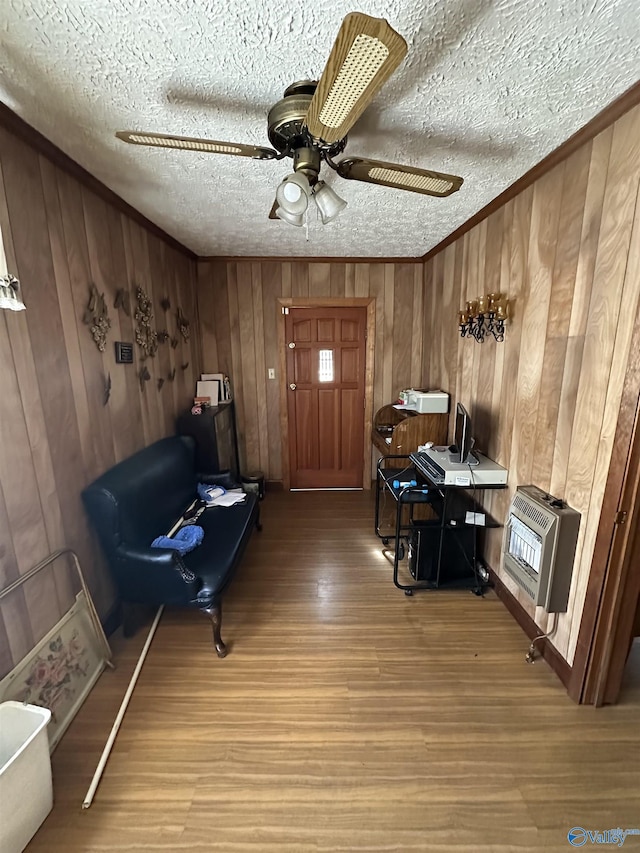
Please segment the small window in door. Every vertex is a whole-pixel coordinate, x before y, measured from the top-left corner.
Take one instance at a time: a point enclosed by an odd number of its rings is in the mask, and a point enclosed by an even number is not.
[[[333,350],[329,349],[319,350],[318,381],[321,382],[334,382],[334,355]]]

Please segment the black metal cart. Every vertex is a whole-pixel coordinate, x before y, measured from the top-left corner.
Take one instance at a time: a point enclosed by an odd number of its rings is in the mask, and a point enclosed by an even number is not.
[[[393,540],[393,581],[395,586],[409,596],[417,589],[466,588],[481,594],[486,585],[480,564],[481,534],[487,527],[500,527],[475,500],[475,492],[486,489],[505,488],[505,486],[447,486],[435,484],[414,465],[409,455],[388,455],[380,458],[377,465],[375,514],[375,532],[386,547]],[[387,529],[382,529],[380,516],[381,504],[388,493],[395,501],[395,525]],[[412,583],[402,583],[399,579],[399,564],[407,552]],[[466,522],[468,512],[481,512],[485,522],[482,526]],[[420,518],[416,518],[417,507],[429,507]]]

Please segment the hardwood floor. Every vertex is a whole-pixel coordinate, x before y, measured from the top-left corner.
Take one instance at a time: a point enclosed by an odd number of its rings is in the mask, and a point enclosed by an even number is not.
[[[567,831],[577,825],[590,830],[640,826],[640,686],[627,683],[621,705],[597,710],[573,705],[544,661],[526,665],[527,638],[492,593],[480,600],[468,592],[426,592],[407,598],[392,586],[390,567],[373,532],[373,499],[367,492],[269,493],[262,505],[264,529],[252,542],[226,600],[222,631],[231,653],[222,661],[212,651],[208,621],[196,612],[165,612],[92,808],[83,812],[80,807],[146,633],[116,644],[118,671],[103,675],[53,755],[55,808],[27,850],[54,853],[82,851],[278,851],[488,851],[568,850]]]

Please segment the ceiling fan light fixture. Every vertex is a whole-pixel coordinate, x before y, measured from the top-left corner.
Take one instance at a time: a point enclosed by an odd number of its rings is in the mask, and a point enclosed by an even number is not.
[[[318,181],[313,190],[313,196],[320,214],[323,226],[334,220],[347,205],[347,202],[343,199],[329,186],[323,181]]]
[[[304,223],[304,214],[294,214],[281,207],[278,207],[275,212],[276,217],[289,224],[300,228]]]
[[[276,197],[280,209],[294,216],[302,216],[308,207],[309,198],[311,194],[311,188],[308,180],[304,174],[300,173],[293,173],[285,178],[277,188]]]

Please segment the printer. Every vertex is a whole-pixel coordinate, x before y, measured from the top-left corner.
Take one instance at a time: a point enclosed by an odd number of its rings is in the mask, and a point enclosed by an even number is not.
[[[406,407],[422,414],[427,413],[447,413],[449,409],[449,396],[446,392],[438,391],[422,392],[411,389],[406,392]]]

